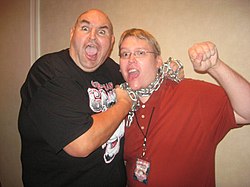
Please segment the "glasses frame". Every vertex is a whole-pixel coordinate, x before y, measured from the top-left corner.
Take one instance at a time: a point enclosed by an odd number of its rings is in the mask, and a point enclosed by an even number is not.
[[[133,53],[133,55],[136,59],[137,58],[143,58],[147,55],[146,54],[150,53],[153,54],[158,54],[155,52],[142,49],[137,50],[132,52],[123,51],[125,52],[120,52],[119,55],[121,59],[129,59]]]

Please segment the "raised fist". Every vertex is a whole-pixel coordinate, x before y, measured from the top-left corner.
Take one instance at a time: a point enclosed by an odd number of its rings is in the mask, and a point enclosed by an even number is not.
[[[194,44],[190,49],[189,47],[188,53],[191,61],[193,65],[194,70],[198,71],[199,72],[207,72],[208,70],[218,64],[218,54],[216,46],[211,42],[207,41],[209,42],[205,42]]]

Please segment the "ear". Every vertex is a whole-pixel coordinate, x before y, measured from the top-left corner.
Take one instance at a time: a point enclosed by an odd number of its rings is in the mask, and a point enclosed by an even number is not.
[[[75,31],[75,27],[72,27],[70,31],[70,42],[73,36]]]
[[[114,46],[115,41],[115,37],[116,36],[112,35],[112,40],[111,38],[112,46]]]
[[[163,61],[161,56],[159,55],[158,54],[156,58],[157,64],[157,68],[159,68],[163,65]]]
[[[108,56],[110,56],[113,50],[114,45],[115,41],[115,36],[113,34],[111,40],[111,45],[110,50]]]

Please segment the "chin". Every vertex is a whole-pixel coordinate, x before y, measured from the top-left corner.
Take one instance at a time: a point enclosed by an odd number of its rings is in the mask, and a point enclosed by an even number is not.
[[[142,88],[136,85],[129,85],[132,90],[138,90]]]

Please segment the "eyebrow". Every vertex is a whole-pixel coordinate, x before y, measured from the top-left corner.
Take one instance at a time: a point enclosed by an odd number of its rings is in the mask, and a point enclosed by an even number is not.
[[[80,24],[84,24],[84,23],[89,25],[92,24],[88,21],[84,19],[79,21]],[[111,28],[106,25],[98,27],[100,29],[104,29],[111,30]]]
[[[137,47],[139,48],[135,48],[135,51],[141,50],[150,51],[149,49],[145,49],[144,47]],[[120,50],[124,50],[128,51],[129,50],[126,46],[125,48],[123,47],[121,48],[120,49]]]
[[[86,23],[86,24],[90,24],[90,22],[84,19],[83,20],[79,20],[80,25],[81,24]]]

